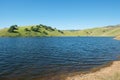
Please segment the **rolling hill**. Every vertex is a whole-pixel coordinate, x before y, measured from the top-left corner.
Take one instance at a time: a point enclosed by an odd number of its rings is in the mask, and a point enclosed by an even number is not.
[[[41,25],[27,26],[21,26],[13,25],[9,28],[5,28],[0,30],[0,36],[3,37],[33,37],[48,36],[58,36],[59,35],[60,36],[64,34],[61,30],[58,30],[49,26],[44,25],[40,24]],[[16,26],[18,27],[13,27]]]
[[[12,26],[9,28],[5,28],[0,30],[0,36],[3,37],[33,37],[48,36],[116,36],[120,35],[120,25],[108,26],[95,28],[82,30],[57,30],[56,28],[52,28],[52,27],[40,24],[41,25],[27,26],[17,26],[17,28],[13,31],[10,32],[10,28],[13,29],[11,28]],[[14,24],[13,26],[15,26]]]
[[[117,25],[113,26],[108,26],[95,28],[82,30],[72,31],[67,31],[69,30],[64,31],[64,34],[68,36],[71,36],[69,35],[74,36],[116,36],[120,34],[120,25]]]

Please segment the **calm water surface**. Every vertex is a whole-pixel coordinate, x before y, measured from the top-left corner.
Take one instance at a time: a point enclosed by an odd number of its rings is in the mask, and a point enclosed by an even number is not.
[[[94,37],[50,37],[46,38],[42,37],[44,38],[0,38],[0,80],[34,80],[34,79],[42,77],[43,78],[48,76],[52,76],[67,73],[77,72],[81,71],[85,71],[90,70],[90,69],[101,65],[106,63],[110,61],[116,60],[120,55],[120,41],[115,40],[110,37],[98,37],[100,38]]]

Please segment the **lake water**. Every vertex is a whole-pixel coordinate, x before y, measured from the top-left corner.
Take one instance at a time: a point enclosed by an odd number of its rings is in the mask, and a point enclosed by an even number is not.
[[[43,80],[49,80],[51,79],[46,79],[46,77],[51,76],[51,77],[62,74],[72,73],[77,72],[90,70],[90,69],[104,64],[110,61],[117,60],[120,55],[120,41],[116,40],[115,40],[111,37],[47,37],[48,38],[44,37],[40,38],[0,38],[0,80]]]

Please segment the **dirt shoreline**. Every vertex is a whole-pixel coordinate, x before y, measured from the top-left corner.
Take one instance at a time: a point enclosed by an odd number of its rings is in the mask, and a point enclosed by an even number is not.
[[[114,39],[116,40],[120,40],[120,36],[116,37]]]
[[[115,61],[111,62],[105,65],[95,68],[91,69],[89,72],[81,73],[77,74],[77,73],[73,75],[71,75],[65,78],[67,79],[64,80],[120,80],[120,61]]]
[[[53,76],[46,76],[48,77],[33,79],[36,80],[120,80],[120,60],[116,61],[114,61],[108,62],[108,63],[94,68],[88,71],[79,72],[75,72],[66,74],[61,74]],[[116,76],[117,73],[119,73],[119,79],[107,79],[105,78],[110,78]]]
[[[66,74],[67,73],[61,74],[52,75],[44,77],[40,77],[29,79],[32,80],[120,80],[120,60],[116,60],[118,61],[113,61],[109,62],[106,64],[99,66],[88,71],[79,72],[75,72]],[[22,80],[22,78],[18,79],[18,78],[7,79],[3,78],[4,79],[0,79],[1,80]]]

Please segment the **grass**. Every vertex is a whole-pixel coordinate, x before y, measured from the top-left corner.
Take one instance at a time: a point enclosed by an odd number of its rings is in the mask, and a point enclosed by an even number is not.
[[[87,29],[83,30],[65,30],[61,31],[64,33],[59,32],[59,30],[58,30],[54,28],[54,30],[52,27],[53,31],[50,31],[48,28],[48,30],[44,27],[42,27],[38,30],[41,32],[36,32],[32,31],[28,32],[25,31],[25,28],[31,29],[32,26],[24,26],[18,27],[20,28],[16,31],[19,33],[10,33],[8,32],[8,28],[2,29],[0,31],[0,36],[7,37],[14,37],[18,36],[25,37],[30,37],[45,36],[118,36],[119,33],[120,35],[120,25],[117,25],[113,26],[112,27],[110,26],[98,28]],[[34,26],[36,26],[35,24]],[[48,34],[45,34],[46,33]]]
[[[66,34],[64,35],[68,35],[69,37],[69,35],[76,36],[118,36],[116,35],[120,34],[120,26],[118,27],[111,27],[113,28],[109,27],[96,28],[83,30],[74,31],[70,32],[72,31],[65,31]]]
[[[48,28],[48,31],[45,27],[41,27],[38,32],[34,31],[31,30],[31,27],[33,26],[22,26],[17,28],[19,29],[15,31],[17,31],[17,33],[11,32],[13,33],[8,32],[8,28],[2,29],[0,31],[0,36],[3,37],[19,37],[17,36],[24,37],[31,37],[44,36],[59,36],[57,35],[62,36],[63,34],[56,29],[53,29],[53,31],[50,31]],[[25,28],[29,29],[31,31],[25,31]]]

